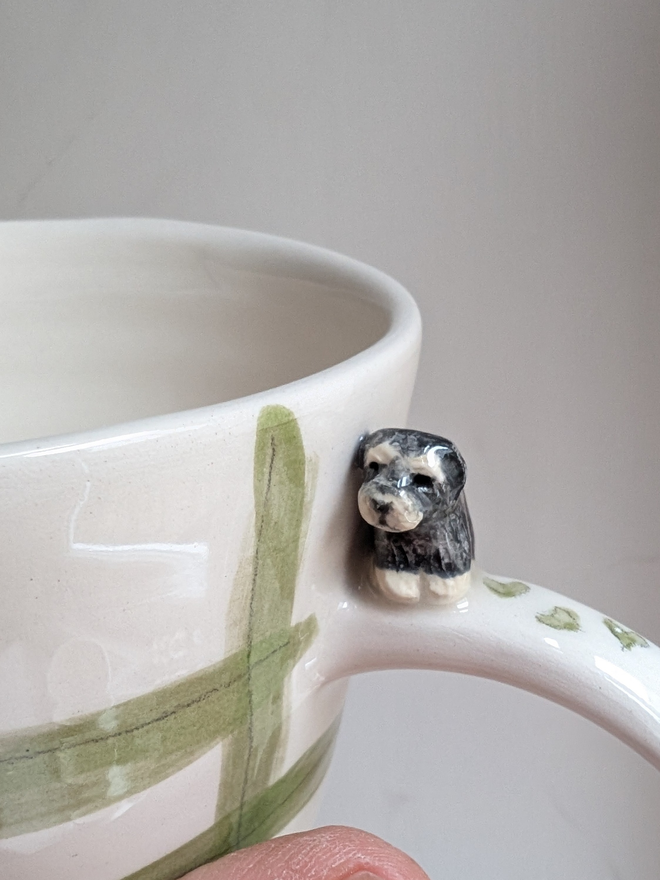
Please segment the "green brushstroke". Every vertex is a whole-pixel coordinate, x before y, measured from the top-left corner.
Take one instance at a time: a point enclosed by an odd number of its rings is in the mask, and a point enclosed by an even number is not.
[[[576,632],[580,631],[580,621],[579,614],[570,608],[555,606],[551,611],[544,613],[537,613],[536,620],[541,623],[554,629]]]
[[[284,710],[285,673],[277,681],[271,676],[265,679],[260,669],[252,663],[253,645],[273,632],[290,626],[301,554],[305,510],[309,507],[305,486],[306,462],[300,429],[292,411],[280,406],[262,408],[257,425],[254,459],[254,550],[251,563],[237,580],[232,603],[234,608],[228,639],[237,639],[245,646],[248,672],[248,709],[244,726],[236,731],[224,747],[216,816],[235,815],[236,820],[231,830],[229,849],[237,848],[245,838],[244,816],[250,803],[270,784],[282,746],[286,714]],[[253,699],[252,695],[261,695],[261,699]]]
[[[208,829],[173,852],[132,874],[123,880],[175,880],[195,868],[226,854],[237,847],[246,846],[270,838],[282,830],[308,802],[319,786],[325,774],[331,756],[338,725],[336,721],[291,768],[277,781],[258,794],[243,802],[239,808],[220,818]],[[236,830],[240,818],[242,835],[236,838]]]
[[[483,579],[484,585],[492,592],[496,595],[503,598],[514,598],[528,593],[531,590],[529,585],[519,581],[501,582],[486,576]]]
[[[604,618],[603,622],[610,632],[617,638],[621,645],[623,650],[630,650],[634,647],[649,647],[649,643],[644,637],[632,630],[626,628],[617,622],[610,618]]]
[[[254,486],[255,510],[254,551],[237,576],[229,621],[228,646],[232,653],[220,662],[179,681],[97,713],[0,737],[0,839],[49,827],[89,814],[152,786],[179,771],[220,742],[225,741],[216,823],[210,831],[209,859],[253,840],[266,838],[288,822],[317,785],[329,747],[312,750],[284,777],[272,785],[277,758],[282,753],[287,714],[284,707],[285,680],[318,633],[314,615],[293,626],[291,622],[297,574],[301,559],[305,513],[309,510],[312,488],[305,485],[305,455],[299,428],[290,410],[271,405],[260,412],[255,445]]]
[[[260,709],[270,700],[269,682],[281,682],[313,641],[318,627],[312,615],[298,625],[271,633],[250,645],[253,691],[248,698],[248,649],[239,650],[218,663],[174,683],[107,709],[63,724],[51,724],[0,737],[0,838],[46,828],[89,814],[150,787],[177,772],[244,725],[249,703]]]

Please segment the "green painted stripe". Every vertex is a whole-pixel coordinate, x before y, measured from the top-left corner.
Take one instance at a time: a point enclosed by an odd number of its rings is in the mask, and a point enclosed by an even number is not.
[[[82,717],[69,723],[34,728],[0,737],[0,839],[56,825],[95,811],[152,786],[186,766],[230,734],[244,728],[250,705],[260,707],[271,699],[271,688],[277,689],[316,636],[317,624],[313,615],[297,625],[273,633],[217,663],[186,678],[106,710]],[[251,678],[252,694],[247,695]]]
[[[206,831],[158,861],[132,874],[123,880],[176,880],[195,868],[220,857],[232,850],[257,843],[270,838],[283,829],[307,803],[320,785],[328,766],[338,726],[337,720],[282,777],[264,791],[227,815],[219,819]],[[239,817],[240,809],[242,833],[240,839],[235,839],[235,831]]]
[[[281,405],[262,408],[258,418],[254,454],[254,550],[250,566],[245,568],[244,577],[237,580],[233,600],[241,612],[231,622],[232,633],[228,637],[238,638],[251,656],[255,644],[272,632],[290,625],[300,562],[305,511],[309,509],[306,496],[306,458],[300,429],[293,413]],[[282,745],[285,722],[284,695],[285,679],[265,678],[256,666],[251,665],[248,692],[248,710],[244,728],[236,731],[224,748],[216,812],[217,818],[237,812],[237,820],[227,843],[229,848],[235,848],[244,835],[244,816],[248,803],[272,782]]]
[[[305,480],[306,466],[305,453],[299,426],[292,412],[281,406],[267,406],[260,411],[255,444],[254,488],[256,544],[253,573],[250,631],[251,639],[258,641],[270,632],[289,625],[293,607],[300,556],[299,552],[305,504]]]

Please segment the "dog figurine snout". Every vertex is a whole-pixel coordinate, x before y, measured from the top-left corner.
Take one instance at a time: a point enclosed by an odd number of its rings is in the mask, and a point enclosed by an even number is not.
[[[364,482],[358,494],[358,504],[361,515],[373,527],[389,532],[404,532],[415,528],[421,521],[423,517],[423,511],[417,500],[412,494],[393,485],[384,484],[382,480],[373,480]]]

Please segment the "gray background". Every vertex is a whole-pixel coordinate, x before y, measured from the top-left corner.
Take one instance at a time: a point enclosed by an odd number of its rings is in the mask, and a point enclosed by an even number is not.
[[[660,640],[659,531],[660,187],[660,4],[655,0],[442,0],[302,2],[142,2],[0,1],[0,213],[6,218],[106,215],[164,216],[254,228],[319,243],[368,261],[400,279],[415,294],[424,315],[426,344],[410,423],[457,440],[471,467],[468,487],[482,566],[565,591]],[[329,777],[320,821],[352,823],[385,836],[414,855],[434,878],[533,880],[658,880],[660,776],[606,734],[555,706],[495,684],[438,674],[395,673],[364,676],[352,688],[335,761]]]

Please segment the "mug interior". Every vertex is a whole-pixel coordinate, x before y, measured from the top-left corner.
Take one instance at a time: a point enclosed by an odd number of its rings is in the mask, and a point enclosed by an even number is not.
[[[84,221],[6,225],[0,236],[0,442],[4,443],[86,430],[223,402],[279,386],[327,369],[375,344],[387,331],[392,319],[384,304],[350,287],[340,274],[308,272],[292,244],[267,237],[232,231],[150,221]]]

